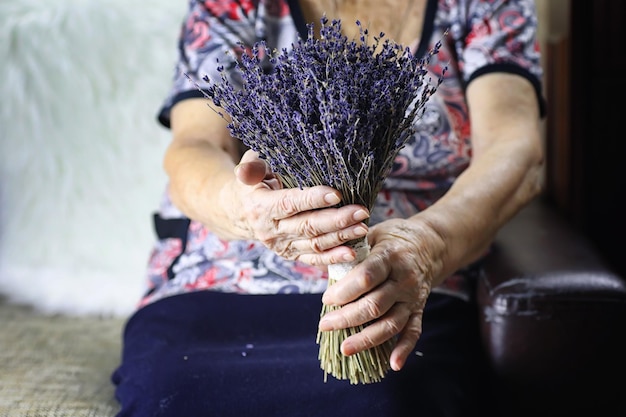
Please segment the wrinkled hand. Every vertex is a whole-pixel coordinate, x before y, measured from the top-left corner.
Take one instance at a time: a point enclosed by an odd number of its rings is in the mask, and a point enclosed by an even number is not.
[[[421,334],[423,309],[431,290],[433,279],[442,269],[440,260],[445,247],[440,236],[426,225],[413,220],[391,219],[372,227],[368,237],[371,247],[371,254],[341,279],[327,289],[322,300],[327,305],[343,306],[343,308],[327,313],[319,323],[320,330],[325,331],[354,327],[372,322],[359,333],[348,338],[341,344],[341,352],[346,355],[351,355],[381,344],[393,337],[399,336],[390,358],[392,370],[400,370],[413,350]]]
[[[268,165],[253,151],[247,151],[235,169],[236,183],[230,193],[237,196],[234,205],[237,209],[228,215],[237,227],[246,231],[249,237],[260,241],[269,248],[286,259],[297,260],[313,265],[323,265],[354,260],[354,250],[342,244],[354,239],[365,236],[369,230],[363,221],[369,217],[367,209],[358,205],[348,205],[340,208],[332,207],[340,203],[340,193],[331,187],[319,186],[303,189],[282,189],[279,179],[272,173]]]

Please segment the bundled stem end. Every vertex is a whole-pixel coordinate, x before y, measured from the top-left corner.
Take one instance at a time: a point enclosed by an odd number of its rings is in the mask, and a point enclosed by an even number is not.
[[[322,332],[318,331],[316,342],[319,346],[319,354],[320,366],[324,373],[324,382],[326,382],[329,375],[341,380],[348,380],[352,384],[366,384],[380,382],[391,368],[390,363],[390,356],[395,344],[395,339],[391,339],[383,344],[350,356],[343,355],[340,350],[341,343],[347,338],[362,331],[368,324],[345,329]],[[369,254],[369,246],[366,239],[358,242],[353,246],[357,254],[357,259],[351,263],[329,265],[329,278],[328,285],[331,286],[344,276]],[[323,305],[320,318],[329,312],[337,310],[342,307],[336,306]]]

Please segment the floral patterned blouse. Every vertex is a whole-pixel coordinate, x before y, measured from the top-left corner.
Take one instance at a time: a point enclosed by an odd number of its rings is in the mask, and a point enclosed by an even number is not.
[[[463,90],[475,77],[492,72],[514,73],[528,79],[536,89],[538,101],[542,104],[540,55],[536,35],[537,25],[534,0],[428,0],[421,39],[416,40],[416,54],[420,56],[429,51],[438,40],[445,40],[442,47],[429,66],[434,79],[442,75],[443,66],[447,66],[444,80],[427,104],[425,114],[419,119],[417,132],[400,152],[371,213],[370,225],[391,218],[410,216],[429,206],[445,193],[461,172],[468,166],[472,153],[469,118]],[[157,239],[148,263],[148,287],[138,306],[143,306],[165,297],[193,291],[207,290],[248,294],[301,293],[322,293],[327,286],[327,276],[318,268],[279,257],[259,242],[246,240],[227,241],[221,239],[201,224],[185,217],[171,202],[166,188],[162,201],[154,217]],[[263,39],[271,49],[289,48],[298,38],[307,36],[306,23],[296,0],[190,0],[179,38],[179,57],[175,68],[171,90],[158,116],[160,123],[169,128],[169,110],[178,101],[203,95],[187,77],[202,87],[204,75],[217,80],[217,61],[229,69],[240,51],[239,42],[249,46]],[[477,269],[471,267],[454,274],[433,290],[469,299],[468,279]]]

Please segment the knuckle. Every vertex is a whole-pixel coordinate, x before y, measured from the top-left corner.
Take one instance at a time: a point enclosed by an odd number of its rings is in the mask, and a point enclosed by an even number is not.
[[[336,254],[326,254],[322,259],[323,264],[327,265],[336,264],[340,263],[345,262],[341,256]]]
[[[410,337],[411,339],[416,340],[420,338],[422,333],[421,320],[420,315],[416,314],[411,317],[408,324],[404,330],[404,334]]]
[[[314,266],[318,266],[323,265],[323,262],[322,262],[320,257],[316,255],[301,255],[296,258],[297,261],[310,265]]]
[[[242,208],[245,217],[252,223],[257,223],[260,219],[263,212],[264,214],[264,210],[262,210],[261,205],[257,203],[258,204],[244,204]]]
[[[292,250],[289,247],[284,241],[278,240],[275,236],[268,234],[266,238],[259,237],[258,239],[263,245],[277,254],[282,257],[288,257]]]
[[[318,253],[318,254],[323,252],[324,250],[321,240],[322,239],[316,238],[312,239],[311,239],[310,243],[311,249],[313,252]]]
[[[392,336],[398,334],[403,330],[403,326],[396,320],[385,320],[384,325],[385,323],[385,330],[387,335]]]
[[[260,242],[267,247],[275,250],[275,246],[277,246],[276,242],[276,238],[274,234],[265,229],[259,228],[257,226],[255,233],[256,239]]]
[[[347,242],[353,239],[354,237],[349,234],[348,232],[341,231],[336,235],[337,237],[337,243]]]
[[[298,257],[294,255],[298,252],[297,251],[290,243],[286,245],[279,245],[281,246],[275,248],[274,251],[280,256],[286,259],[293,260],[294,260]]]
[[[336,236],[337,236],[337,240],[340,242],[344,242],[350,240],[350,239],[347,234],[343,231],[339,231]]]
[[[306,218],[308,219],[305,219],[299,224],[298,229],[298,233],[304,236],[309,237],[313,237],[317,236],[317,232],[310,219]]]
[[[379,344],[375,338],[371,335],[366,333],[362,335],[362,347],[365,349],[371,348],[378,345]]]
[[[255,206],[249,207],[243,207],[243,216],[240,221],[241,226],[249,231],[255,239],[260,241],[265,244],[271,240],[273,236],[273,234],[268,228],[262,217],[262,212],[259,207]]]
[[[382,316],[383,314],[382,308],[378,300],[373,297],[366,297],[362,299],[363,305],[363,309],[369,317],[377,318]]]
[[[351,225],[353,223],[347,217],[343,216],[337,215],[335,219],[335,223],[338,229],[343,229]]]
[[[277,200],[277,206],[278,210],[286,216],[291,216],[297,214],[299,210],[292,197],[287,195]]]
[[[420,311],[424,308],[426,301],[429,296],[430,292],[430,287],[427,283],[423,282],[412,289],[411,293],[412,295],[412,300],[416,301],[416,306]]]
[[[364,273],[359,275],[358,281],[359,287],[366,290],[373,287],[375,282],[374,276],[368,271]]]

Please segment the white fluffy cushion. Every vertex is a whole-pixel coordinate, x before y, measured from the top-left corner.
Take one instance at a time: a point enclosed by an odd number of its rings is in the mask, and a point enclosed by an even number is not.
[[[161,162],[170,133],[156,123],[155,115],[169,85],[176,51],[176,39],[186,4],[184,0],[160,0],[149,2],[133,0],[13,0],[0,2],[0,200],[0,292],[10,299],[31,304],[47,313],[125,315],[132,311],[143,289],[144,269],[153,239],[151,213],[158,203],[165,180]]]

